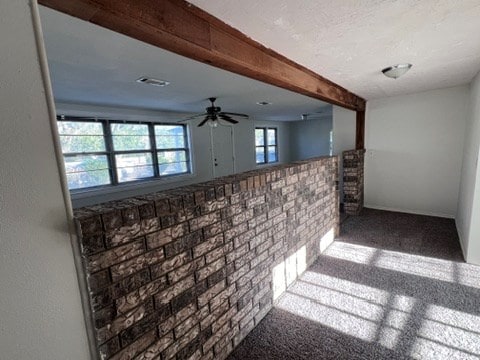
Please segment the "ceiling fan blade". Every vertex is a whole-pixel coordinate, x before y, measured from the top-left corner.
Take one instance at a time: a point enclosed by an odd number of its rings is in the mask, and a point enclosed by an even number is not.
[[[202,116],[206,116],[208,114],[206,113],[198,113],[200,114],[196,114],[185,118],[179,121],[176,122],[183,122],[191,120]]]
[[[223,114],[237,116],[246,118],[250,117],[248,115],[239,113],[225,112],[220,113]]]
[[[207,116],[203,121],[198,124],[198,127],[202,127],[206,122],[210,120],[210,117]]]
[[[223,114],[220,114],[219,117],[223,120],[233,124],[237,124],[238,122],[239,121],[235,120],[228,116]]]

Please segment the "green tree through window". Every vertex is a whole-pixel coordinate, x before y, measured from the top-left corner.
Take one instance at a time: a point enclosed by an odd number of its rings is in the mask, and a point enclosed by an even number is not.
[[[186,127],[185,125],[177,125],[101,120],[80,120],[73,118],[58,120],[58,127],[65,165],[69,189],[74,190],[109,185],[115,185],[125,182],[182,174],[190,172],[190,158]]]
[[[108,162],[102,123],[94,122],[59,121],[58,125],[60,140],[64,156],[67,179],[69,189],[76,189],[96,186],[107,185],[111,183],[109,166]]]

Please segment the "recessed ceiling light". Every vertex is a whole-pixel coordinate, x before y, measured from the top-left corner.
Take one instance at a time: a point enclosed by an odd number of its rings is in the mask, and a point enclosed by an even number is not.
[[[255,104],[263,106],[270,105],[272,104],[269,102],[264,101],[260,101]]]
[[[170,84],[170,82],[168,81],[156,79],[152,78],[142,77],[138,79],[137,78],[136,82],[147,84],[154,86],[162,87],[166,86]]]
[[[399,64],[388,67],[382,70],[382,72],[385,76],[396,79],[401,76],[405,74],[412,66],[412,64],[406,63],[402,63],[404,64]]]

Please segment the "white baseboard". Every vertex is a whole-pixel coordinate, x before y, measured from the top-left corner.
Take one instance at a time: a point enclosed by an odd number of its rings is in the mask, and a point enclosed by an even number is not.
[[[378,210],[382,210],[396,212],[406,213],[419,215],[432,216],[445,218],[454,219],[455,217],[454,215],[448,214],[429,212],[417,210],[406,209],[402,209],[387,207],[368,204],[364,204],[364,207]]]

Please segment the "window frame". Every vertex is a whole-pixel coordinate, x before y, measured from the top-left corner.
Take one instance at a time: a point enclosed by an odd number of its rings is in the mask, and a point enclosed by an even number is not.
[[[278,127],[262,126],[255,126],[255,133],[258,129],[263,131],[263,145],[255,145],[255,162],[257,166],[277,163],[279,162],[278,139]],[[275,145],[268,145],[268,130],[275,130]],[[275,148],[275,153],[276,161],[269,161],[268,154],[268,148],[272,146],[276,147]],[[264,154],[264,162],[257,162],[257,155],[256,148],[263,148]]]
[[[152,127],[149,122],[141,121],[133,121],[111,120],[106,120],[106,129],[107,131],[106,138],[109,143],[109,148],[111,149],[110,156],[110,160],[112,167],[112,175],[114,180],[111,185],[114,186],[131,183],[131,182],[146,181],[154,179],[159,177],[156,171],[155,159],[153,146],[155,145],[152,141]],[[115,150],[113,138],[117,135],[112,134],[111,124],[118,124],[147,125],[149,142],[150,144],[150,149],[121,150]],[[142,178],[128,181],[119,181],[117,172],[118,170],[116,156],[126,154],[144,154],[146,153],[150,154],[152,158],[152,176]]]
[[[109,184],[105,184],[87,187],[72,189],[68,188],[70,192],[80,192],[85,189],[99,189],[112,186],[112,170],[109,158],[108,146],[106,137],[105,132],[105,124],[102,123],[94,118],[84,118],[74,119],[66,117],[57,117],[57,122],[63,121],[67,121],[71,122],[74,121],[84,123],[100,123],[102,126],[102,136],[103,138],[105,151],[73,152],[64,152],[60,145],[63,157],[63,163],[66,172],[66,165],[65,158],[86,155],[101,155],[106,156],[108,166],[108,170],[110,182]],[[62,136],[62,134],[59,134],[59,140]]]
[[[192,175],[193,171],[189,130],[188,125],[175,123],[146,121],[124,120],[90,117],[61,116],[57,116],[57,122],[66,121],[73,122],[102,123],[103,136],[105,147],[105,151],[101,152],[84,152],[64,153],[62,148],[63,161],[65,167],[65,157],[70,157],[82,155],[103,155],[107,157],[110,183],[101,185],[69,189],[71,194],[79,194],[87,192],[108,190],[139,183],[148,183],[157,180],[164,180],[168,178],[183,176],[188,175]],[[157,148],[155,131],[154,127],[158,125],[161,126],[178,126],[183,128],[184,148],[169,148],[168,151],[184,151],[186,155],[187,172],[164,175],[160,175],[158,157],[158,152],[168,150]],[[122,124],[142,124],[148,126],[148,136],[150,145],[150,149],[132,150],[114,150],[113,137],[110,124]],[[117,172],[116,155],[123,154],[138,154],[141,153],[147,153],[151,154],[152,158],[153,176],[127,181],[119,181]],[[63,136],[59,133],[59,137]]]
[[[191,152],[189,144],[188,130],[188,126],[185,124],[175,124],[157,123],[153,123],[152,130],[153,130],[152,135],[153,136],[152,143],[154,147],[153,151],[155,152],[155,163],[156,169],[158,173],[158,177],[164,178],[169,177],[192,173]],[[155,127],[156,125],[182,126],[184,129],[183,133],[184,143],[186,147],[180,148],[170,148],[160,149],[157,147],[156,140]],[[160,174],[160,164],[158,160],[158,153],[163,152],[167,152],[170,151],[185,151],[185,160],[187,167],[187,171],[182,173],[163,175]]]

